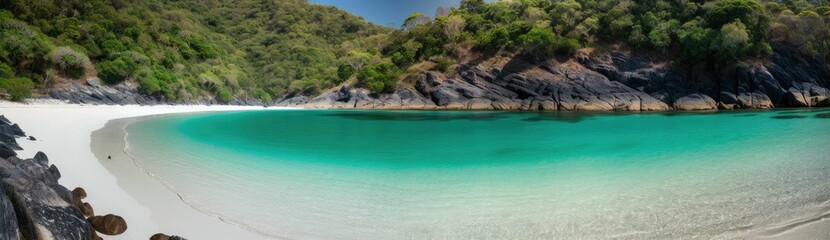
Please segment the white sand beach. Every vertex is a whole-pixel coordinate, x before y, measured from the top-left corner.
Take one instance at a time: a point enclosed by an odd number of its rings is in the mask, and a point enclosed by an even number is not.
[[[128,225],[128,229],[124,234],[106,239],[147,239],[154,234],[159,233],[182,236],[191,239],[266,239],[267,237],[248,231],[225,222],[218,218],[199,212],[183,202],[177,195],[143,172],[123,153],[123,149],[112,149],[112,164],[102,164],[91,150],[90,145],[92,132],[101,129],[109,120],[134,117],[176,113],[216,111],[261,110],[266,108],[260,107],[222,106],[105,106],[65,104],[58,102],[38,102],[30,104],[0,102],[0,113],[13,122],[18,124],[27,134],[38,139],[34,141],[19,139],[19,144],[25,150],[17,152],[21,158],[31,157],[40,150],[47,154],[51,163],[56,165],[62,174],[60,183],[70,189],[81,187],[87,191],[88,197],[84,200],[92,205],[96,215],[115,214],[124,217]],[[114,139],[113,144],[122,144],[118,139]]]

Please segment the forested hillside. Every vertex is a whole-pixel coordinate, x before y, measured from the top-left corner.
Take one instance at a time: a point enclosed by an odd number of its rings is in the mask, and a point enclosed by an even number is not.
[[[136,81],[143,93],[172,102],[209,96],[226,102],[234,98],[254,97],[266,101],[289,96],[318,94],[322,90],[350,81],[373,92],[393,92],[404,74],[429,70],[452,72],[452,65],[506,52],[538,62],[555,57],[570,58],[578,48],[622,48],[658,56],[678,65],[713,71],[740,62],[764,61],[773,51],[772,44],[792,47],[802,55],[830,60],[830,9],[826,0],[719,0],[713,1],[665,0],[638,1],[626,0],[534,0],[485,2],[481,0],[462,0],[459,8],[441,8],[434,13],[420,13],[400,17],[406,21],[399,29],[389,29],[371,24],[336,8],[310,4],[303,0],[245,0],[241,1],[197,0],[162,1],[98,0],[81,1],[63,0],[8,0],[0,2],[0,88],[5,88],[16,99],[26,97],[29,89],[44,89],[63,79],[80,79],[95,75],[109,84]]]
[[[29,96],[29,89],[44,89],[64,79],[80,79],[96,75],[107,84],[117,84],[123,81],[137,81],[142,92],[160,99],[174,102],[184,99],[197,99],[203,96],[211,96],[226,102],[235,97],[254,97],[266,101],[285,93],[331,87],[338,83],[336,61],[340,57],[339,50],[344,42],[373,35],[386,30],[336,8],[309,4],[303,0],[277,1],[248,0],[242,1],[198,0],[172,1],[88,0],[7,0],[0,3],[0,88],[5,88],[15,100]]]

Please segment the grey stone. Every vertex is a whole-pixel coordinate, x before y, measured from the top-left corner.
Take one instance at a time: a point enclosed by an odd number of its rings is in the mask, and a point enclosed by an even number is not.
[[[717,103],[710,97],[706,95],[702,94],[692,94],[685,96],[678,99],[673,103],[674,110],[713,110],[717,109]]]
[[[13,240],[21,239],[19,233],[19,229],[16,215],[14,211],[14,207],[12,203],[5,193],[6,192],[1,183],[0,185],[0,239],[4,239]]]

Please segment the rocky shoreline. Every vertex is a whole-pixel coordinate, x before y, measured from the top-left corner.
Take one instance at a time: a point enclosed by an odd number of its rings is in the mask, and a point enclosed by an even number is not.
[[[126,82],[113,86],[101,85],[97,79],[90,79],[83,83],[73,82],[48,90],[49,97],[71,103],[119,105],[133,104],[144,105],[175,104],[272,106],[335,109],[414,109],[544,111],[642,111],[768,109],[778,107],[830,107],[830,67],[821,60],[802,56],[794,50],[781,46],[775,46],[773,55],[766,62],[748,63],[721,68],[720,72],[709,72],[691,67],[670,63],[620,50],[600,51],[581,49],[573,58],[562,60],[552,59],[538,65],[518,56],[498,57],[462,64],[448,73],[431,71],[413,75],[401,82],[393,93],[375,94],[364,88],[351,88],[347,85],[325,91],[317,96],[284,96],[269,103],[254,99],[237,99],[223,103],[212,99],[178,102],[168,102],[139,94],[137,85]]]
[[[17,156],[16,150],[22,150],[17,142],[17,138],[23,138],[32,141],[37,139],[32,136],[26,136],[25,132],[16,124],[11,123],[8,119],[0,114],[0,178],[2,182],[0,186],[0,231],[0,239],[27,239],[31,240],[48,239],[62,239],[73,240],[102,239],[98,234],[102,234],[106,236],[114,236],[124,233],[127,229],[126,221],[121,217],[113,214],[95,215],[92,206],[83,200],[87,195],[85,190],[81,188],[76,188],[72,191],[58,183],[61,173],[55,165],[49,163],[48,157],[42,152],[37,152],[33,158],[22,159]],[[149,239],[184,239],[179,237],[156,234]]]

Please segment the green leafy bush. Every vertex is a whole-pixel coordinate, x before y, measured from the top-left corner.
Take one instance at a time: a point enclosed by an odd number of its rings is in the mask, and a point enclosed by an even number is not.
[[[52,63],[56,65],[61,70],[66,74],[74,78],[80,78],[85,75],[88,69],[91,68],[91,64],[90,60],[86,55],[71,48],[67,47],[58,47],[50,54]]]
[[[4,63],[0,62],[0,78],[9,78],[14,77],[15,74],[11,67]]]
[[[272,99],[271,95],[266,92],[265,90],[261,89],[256,89],[254,93],[254,96],[264,102],[268,102],[272,101]]]
[[[554,46],[556,37],[554,33],[550,29],[546,28],[534,28],[525,34],[519,37],[518,41],[521,46],[532,55],[533,55],[536,60],[540,60],[545,57],[550,53]]]
[[[554,49],[555,52],[559,54],[568,54],[566,55],[574,54],[581,46],[578,40],[571,38],[560,38],[556,43]]]
[[[233,96],[229,88],[219,88],[217,95],[220,101],[227,103],[233,100]]]
[[[98,77],[102,80],[107,83],[114,84],[119,83],[125,80],[130,77],[132,73],[132,68],[123,58],[119,58],[111,61],[100,62],[97,66]]]
[[[398,79],[401,74],[401,70],[391,62],[384,62],[379,64],[364,67],[358,74],[358,86],[366,87],[373,92],[378,93],[386,93],[394,91]]]
[[[15,101],[20,101],[31,96],[31,92],[35,85],[30,79],[26,78],[0,78],[0,89],[4,89],[10,96],[10,100]]]
[[[349,65],[344,64],[339,66],[338,65],[338,69],[337,74],[339,82],[342,82],[346,80],[356,73],[354,72],[356,72],[355,68]]]

